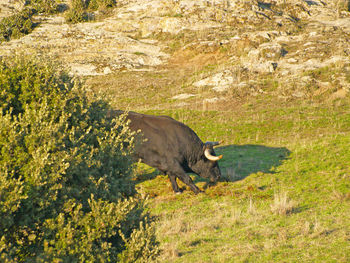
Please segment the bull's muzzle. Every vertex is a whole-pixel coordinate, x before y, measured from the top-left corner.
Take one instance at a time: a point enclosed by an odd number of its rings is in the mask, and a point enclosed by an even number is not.
[[[217,175],[219,176],[211,176],[209,180],[211,181],[209,182],[215,183],[220,179],[221,175]]]

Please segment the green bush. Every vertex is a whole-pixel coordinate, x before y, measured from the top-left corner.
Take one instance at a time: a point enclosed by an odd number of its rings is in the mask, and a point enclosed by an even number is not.
[[[46,14],[56,13],[58,9],[58,5],[55,0],[31,0],[26,2],[27,7],[20,11],[8,17],[2,18],[0,21],[0,43],[4,41],[8,41],[12,39],[16,39],[21,37],[33,31],[34,25],[32,18],[33,14],[38,13],[48,13]]]
[[[91,0],[89,1],[88,2],[88,8],[91,10],[105,10],[103,9],[114,7],[116,3],[115,0]]]
[[[86,0],[71,0],[71,4],[70,9],[66,12],[65,17],[67,22],[70,23],[76,23],[83,22],[88,20],[87,5],[85,1]]]
[[[26,8],[21,11],[11,16],[3,18],[0,21],[0,43],[4,41],[10,41],[8,40],[19,38],[31,32],[33,28],[32,16],[34,12],[32,9],[31,9]]]
[[[94,96],[87,96],[86,90],[65,72],[53,65],[33,58],[18,56],[7,60],[0,60],[0,262],[144,262],[152,260],[158,253],[153,226],[144,211],[144,200],[135,197],[135,189],[132,179],[131,160],[134,138],[122,117],[111,120],[105,117],[109,109],[107,102]]]
[[[70,8],[66,13],[66,21],[69,23],[75,23],[84,22],[90,20],[94,20],[95,16],[90,13],[97,10],[103,11],[100,13],[109,13],[105,11],[115,6],[116,4],[115,0],[71,0],[71,4]]]
[[[26,2],[30,5],[30,6],[34,8],[37,13],[41,13],[50,14],[56,13],[58,10],[58,5],[56,0],[30,0]]]

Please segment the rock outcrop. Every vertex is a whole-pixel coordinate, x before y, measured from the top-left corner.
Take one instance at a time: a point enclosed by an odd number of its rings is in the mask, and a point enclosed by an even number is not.
[[[86,76],[103,75],[121,71],[150,71],[175,61],[174,56],[190,52],[213,55],[219,50],[224,56],[216,70],[201,75],[201,79],[192,79],[190,85],[197,87],[211,87],[214,93],[224,93],[231,89],[247,89],[264,94],[264,88],[259,80],[263,75],[265,82],[267,76],[279,83],[278,88],[268,91],[282,97],[296,97],[315,96],[331,90],[331,99],[349,95],[350,65],[349,61],[350,49],[350,17],[348,1],[294,0],[255,1],[235,0],[121,0],[111,16],[101,21],[76,24],[66,24],[62,14],[51,16],[35,16],[36,20],[39,24],[32,33],[20,39],[0,43],[0,55],[5,56],[19,50],[28,53],[46,54],[64,63],[74,74]],[[23,5],[23,1],[8,0],[0,5],[2,17],[10,14]],[[325,79],[317,79],[317,70],[328,69],[332,73]],[[196,96],[180,97],[176,99],[190,99]],[[315,87],[312,91],[305,88],[311,85]],[[185,40],[186,34],[192,37]],[[183,38],[182,42],[174,41]]]

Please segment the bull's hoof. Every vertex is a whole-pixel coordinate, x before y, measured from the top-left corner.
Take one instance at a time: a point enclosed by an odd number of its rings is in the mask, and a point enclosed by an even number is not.
[[[231,181],[227,178],[222,177],[217,181],[220,182],[229,182]]]
[[[218,182],[206,182],[204,186],[202,187],[205,189],[212,187],[218,184],[216,183]]]
[[[205,192],[199,189],[198,189],[195,191],[194,192],[196,195],[202,193],[203,193]]]
[[[177,195],[182,194],[183,190],[184,189],[179,188],[179,189],[174,190],[174,193]]]
[[[200,195],[206,194],[205,191],[201,191],[197,194],[202,194]]]

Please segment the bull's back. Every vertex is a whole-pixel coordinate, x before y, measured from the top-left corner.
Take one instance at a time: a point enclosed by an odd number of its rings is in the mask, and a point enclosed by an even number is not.
[[[156,132],[160,132],[172,129],[176,129],[178,122],[170,117],[166,116],[157,116],[149,115],[133,112],[128,112],[127,117],[127,118],[130,122],[129,126],[131,130],[135,131],[140,130],[147,134],[148,130],[151,133]]]
[[[127,118],[130,121],[129,126],[132,131],[140,131],[149,144],[160,145],[158,146],[168,147],[171,145],[176,148],[176,144],[180,144],[179,140],[184,136],[185,129],[187,129],[182,123],[178,122],[170,117],[164,116],[158,116],[148,115],[131,112],[129,112]]]
[[[129,122],[129,126],[132,131],[140,131],[142,138],[146,140],[140,145],[142,145],[137,151],[142,158],[147,158],[147,155],[160,155],[164,156],[169,155],[180,159],[196,148],[200,149],[202,146],[202,142],[193,130],[184,124],[168,116],[158,116],[142,114],[134,112],[128,112],[126,117]],[[119,115],[124,113],[122,111],[118,111]]]

